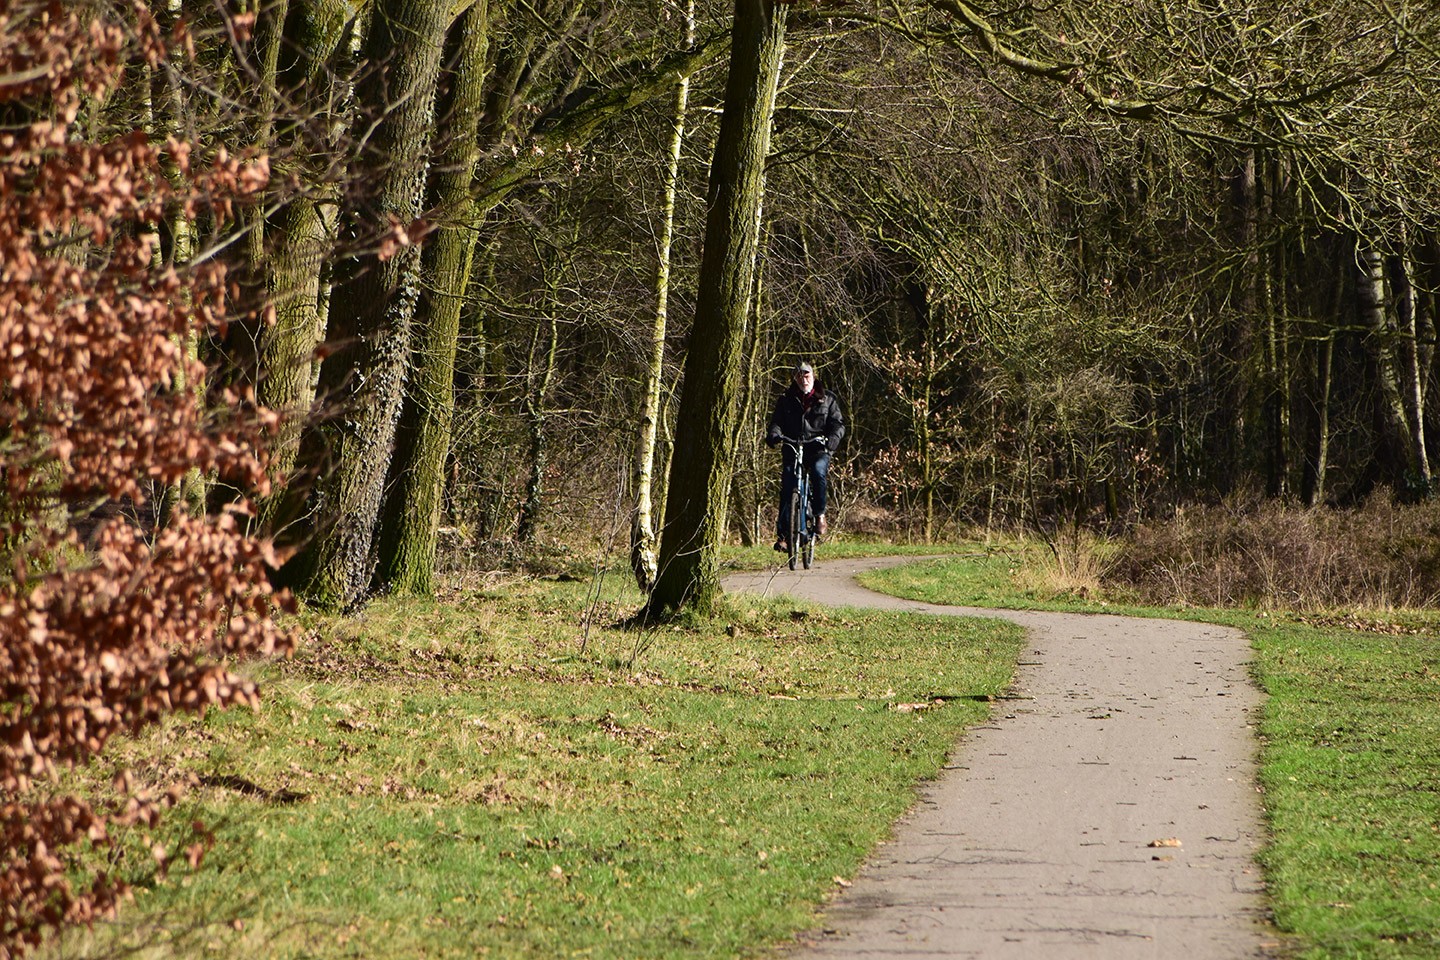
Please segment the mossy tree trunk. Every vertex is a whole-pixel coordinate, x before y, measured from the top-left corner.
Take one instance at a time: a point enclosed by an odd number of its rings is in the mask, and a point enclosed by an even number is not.
[[[406,390],[379,528],[375,587],[412,595],[432,595],[447,457],[451,446],[454,405],[454,373],[461,318],[482,216],[470,189],[480,154],[478,133],[484,102],[490,32],[488,0],[478,0],[452,25],[448,46],[454,51],[453,68],[439,111],[447,135],[439,150],[430,185],[430,202],[440,221],[422,256],[423,288],[417,311],[412,375]]]
[[[339,85],[336,78],[346,30],[345,11],[333,0],[283,0],[268,9],[261,20],[259,74],[260,115],[256,142],[272,153],[272,194],[248,235],[251,260],[262,275],[255,281],[273,312],[273,321],[255,333],[257,354],[256,399],[261,405],[280,412],[284,420],[270,446],[270,474],[278,483],[290,485],[259,503],[262,526],[288,540],[287,527],[303,509],[307,481],[293,476],[307,419],[313,410],[315,380],[315,348],[325,337],[327,322],[327,274],[336,239],[338,195],[322,169],[334,150],[332,122],[324,117]]]
[[[645,611],[648,617],[662,616],[687,606],[705,610],[719,594],[718,550],[726,528],[741,355],[754,281],[765,170],[778,80],[784,52],[786,7],[769,0],[737,0],[724,108],[710,175],[708,209],[694,323],[685,365],[672,464],[667,488],[658,577]]]
[[[381,0],[374,9],[365,42],[364,61],[373,66],[356,87],[358,118],[352,134],[359,150],[350,173],[356,197],[345,205],[340,238],[356,248],[341,268],[331,295],[326,357],[320,369],[319,394],[333,416],[306,432],[301,457],[318,475],[308,504],[313,535],[290,567],[301,593],[311,602],[327,608],[351,607],[361,601],[372,583],[374,531],[380,511],[410,353],[411,327],[421,282],[419,247],[408,243],[381,255],[380,238],[393,225],[409,226],[422,214],[444,35],[450,21],[450,6],[429,0]]]

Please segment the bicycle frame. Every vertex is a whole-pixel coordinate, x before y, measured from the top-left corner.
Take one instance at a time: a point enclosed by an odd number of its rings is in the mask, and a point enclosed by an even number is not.
[[[815,531],[812,526],[811,483],[810,474],[804,463],[804,448],[806,443],[824,442],[822,438],[813,438],[807,441],[782,436],[790,469],[794,471],[795,487],[790,504],[782,505],[781,509],[791,509],[789,547],[789,565],[792,570],[796,568],[797,560],[803,561],[804,568],[808,569],[812,565],[815,540]]]

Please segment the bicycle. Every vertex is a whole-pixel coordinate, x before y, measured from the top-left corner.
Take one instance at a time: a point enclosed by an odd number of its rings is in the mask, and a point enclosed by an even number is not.
[[[815,542],[817,538],[816,521],[811,502],[811,480],[809,472],[804,463],[804,448],[806,443],[827,443],[826,438],[820,437],[803,440],[781,436],[787,455],[790,459],[796,480],[789,502],[784,508],[789,511],[790,525],[788,561],[789,569],[795,570],[798,560],[807,571],[813,564]]]

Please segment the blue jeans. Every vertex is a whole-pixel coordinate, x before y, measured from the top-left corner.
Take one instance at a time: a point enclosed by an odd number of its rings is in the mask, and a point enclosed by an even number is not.
[[[810,476],[810,500],[814,516],[818,517],[825,512],[827,503],[827,478],[830,453],[817,443],[813,448],[819,451],[812,454],[809,448],[805,454],[805,466]],[[797,478],[788,461],[782,472],[779,500],[780,505],[777,521],[777,539],[788,541],[790,534],[789,500],[797,485]]]

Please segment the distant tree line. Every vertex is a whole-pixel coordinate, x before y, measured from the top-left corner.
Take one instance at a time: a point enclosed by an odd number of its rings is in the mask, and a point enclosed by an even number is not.
[[[267,156],[272,174],[265,196],[224,238],[205,248],[180,221],[162,233],[176,258],[225,262],[238,324],[193,346],[211,371],[209,396],[240,386],[286,417],[270,462],[284,489],[261,500],[259,522],[293,551],[280,579],[313,603],[345,608],[383,590],[429,592],[447,555],[504,559],[553,539],[631,555],[641,584],[650,589],[699,542],[762,536],[776,466],[760,453],[757,430],[786,367],[806,355],[844,399],[856,426],[836,476],[840,507],[856,526],[928,539],[951,523],[1126,523],[1243,488],[1307,504],[1357,502],[1377,490],[1420,499],[1433,489],[1436,290],[1440,283],[1436,172],[1436,12],[1424,3],[1219,3],[1057,4],[1040,11],[943,0],[837,3],[338,0],[169,0],[150,11],[162,30],[185,23],[195,52],[94,105],[90,129],[187,136],[199,153]],[[716,233],[715,206],[739,182],[752,183],[730,226],[754,222],[754,237]],[[166,494],[211,511],[233,494],[199,474]],[[726,144],[721,117],[752,113],[738,153]],[[759,88],[735,83],[763,55]],[[710,575],[689,570],[675,600]]]
[[[1186,501],[1247,489],[1308,504],[1360,501],[1377,489],[1416,499],[1432,490],[1436,294],[1435,13],[1423,4],[1340,3],[1321,13],[1302,3],[1057,5],[1044,14],[960,3],[816,4],[345,3],[290,0],[257,7],[253,40],[240,45],[213,4],[195,3],[194,22],[209,22],[219,100],[175,97],[181,124],[267,152],[278,175],[264,213],[229,250],[278,321],[215,348],[272,406],[297,413],[292,441],[276,452],[298,479],[265,516],[300,548],[286,575],[311,601],[347,606],[379,590],[431,590],[440,547],[502,557],[548,538],[634,553],[642,585],[654,585],[662,567],[686,566],[672,601],[711,575],[689,567],[697,539],[762,536],[776,466],[760,454],[756,430],[791,361],[810,355],[845,399],[856,425],[837,484],[856,521],[926,539],[951,522],[1124,525]],[[713,236],[705,218],[744,169],[726,171],[721,114],[763,104],[763,91],[735,92],[749,50],[730,47],[747,24],[773,25],[774,105],[750,135],[766,137],[763,177],[747,200],[756,238]],[[684,395],[716,421],[686,415]]]

